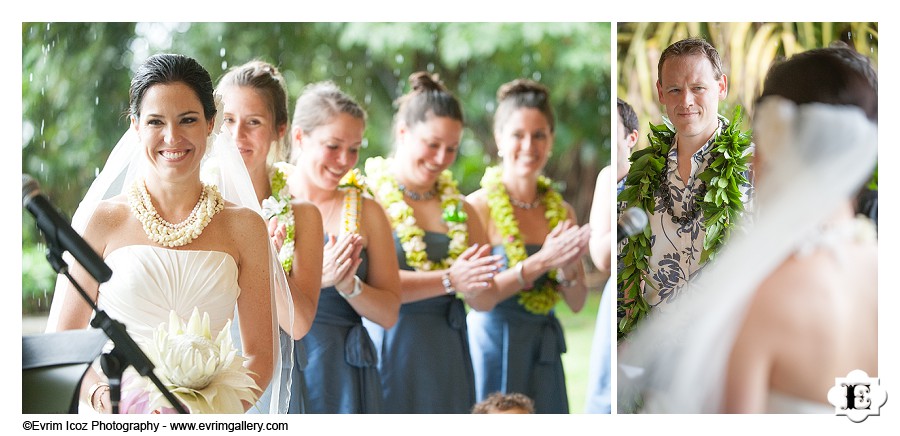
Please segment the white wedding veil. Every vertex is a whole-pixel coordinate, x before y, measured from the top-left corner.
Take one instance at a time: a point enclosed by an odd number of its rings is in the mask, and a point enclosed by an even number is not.
[[[780,97],[771,96],[761,100],[754,117],[754,141],[761,159],[756,168],[759,176],[753,217],[743,230],[735,233],[714,262],[705,268],[686,292],[663,313],[652,313],[630,336],[619,352],[618,403],[620,412],[640,411],[650,413],[718,413],[722,405],[727,363],[739,328],[742,324],[750,301],[762,280],[795,251],[808,235],[834,214],[838,207],[848,201],[871,175],[877,158],[877,126],[857,107],[814,103],[799,105]]]
[[[293,341],[284,339],[288,336],[279,334],[279,322],[284,331],[292,331],[292,299],[286,278],[271,241],[269,247],[273,338],[275,342],[273,353],[274,369],[272,379],[261,400],[251,411],[265,413],[287,413],[290,391],[289,371],[292,365]],[[100,202],[126,192],[135,180],[142,179],[148,168],[147,161],[134,129],[128,129],[111,152],[106,164],[91,185],[73,216],[72,226],[78,233],[83,233],[94,211]],[[216,122],[215,133],[210,138],[201,168],[201,178],[204,183],[217,185],[225,200],[261,213],[251,180],[233,139],[227,129],[219,129],[221,122]],[[69,281],[64,275],[57,280],[46,331],[53,332],[57,329],[61,308],[67,304],[87,304],[82,301],[65,301],[74,295],[67,292]],[[240,348],[239,328],[232,328],[233,341]],[[69,265],[75,260],[66,252],[65,259]],[[238,311],[236,307],[233,325],[237,326]]]

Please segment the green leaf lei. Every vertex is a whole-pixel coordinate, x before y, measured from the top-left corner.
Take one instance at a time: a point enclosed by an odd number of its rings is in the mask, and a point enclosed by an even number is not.
[[[481,186],[487,191],[487,202],[492,220],[501,233],[505,252],[508,260],[508,268],[512,268],[527,258],[527,252],[519,229],[519,225],[515,217],[508,193],[502,182],[502,170],[497,166],[487,168],[481,181]],[[519,292],[517,301],[528,311],[535,314],[544,315],[548,314],[561,298],[555,269],[548,272],[549,279],[540,286]],[[561,221],[566,220],[567,212],[561,195],[552,188],[552,180],[541,175],[538,179],[538,194],[542,196],[542,202],[546,208],[545,215],[549,223],[549,228],[553,229]]]
[[[282,246],[278,253],[278,257],[286,273],[291,273],[294,255],[295,223],[291,202],[292,198],[287,183],[287,179],[295,166],[284,162],[276,162],[270,169],[270,186],[273,194],[262,201],[262,209],[264,218],[268,221],[273,217],[277,217],[278,224],[285,224],[286,235]]]
[[[706,193],[699,203],[703,214],[702,226],[706,230],[700,260],[703,264],[712,259],[727,239],[732,229],[737,223],[744,208],[740,187],[748,182],[744,174],[748,169],[747,163],[750,156],[745,154],[751,143],[751,131],[740,131],[743,115],[742,106],[737,106],[730,122],[719,116],[726,124],[726,128],[717,134],[710,151],[712,161],[704,171],[698,175],[706,187]],[[631,154],[631,166],[625,182],[626,187],[618,196],[618,202],[624,202],[626,207],[639,207],[645,211],[651,212],[655,210],[657,199],[655,194],[659,188],[666,164],[667,157],[675,138],[674,129],[666,119],[662,125],[651,125],[650,146]],[[626,294],[619,300],[619,311],[625,313],[618,325],[618,340],[624,338],[649,313],[650,307],[641,292],[641,283],[654,287],[647,274],[651,252],[650,239],[651,233],[649,225],[643,232],[628,238],[622,250],[624,267],[618,275],[617,284]]]
[[[447,257],[437,262],[432,262],[427,258],[426,249],[427,245],[424,241],[425,231],[417,226],[412,209],[404,200],[403,194],[399,189],[398,184],[393,175],[393,158],[373,157],[368,159],[365,164],[365,173],[374,191],[376,197],[389,216],[392,227],[399,238],[405,254],[407,264],[419,271],[441,270],[449,268],[462,252],[468,248],[467,216],[463,210],[462,196],[457,188],[457,184],[449,170],[445,170],[438,176],[437,185],[444,220],[448,227],[449,247]]]

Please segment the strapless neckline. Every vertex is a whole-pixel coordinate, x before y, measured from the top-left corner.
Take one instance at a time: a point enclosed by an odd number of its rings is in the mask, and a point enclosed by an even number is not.
[[[106,259],[108,259],[117,253],[126,252],[130,250],[135,250],[139,251],[144,250],[167,252],[204,253],[219,253],[231,260],[232,264],[237,268],[237,262],[231,254],[223,251],[215,250],[201,250],[179,249],[139,244],[135,244],[133,245],[126,245],[117,248],[107,254]]]

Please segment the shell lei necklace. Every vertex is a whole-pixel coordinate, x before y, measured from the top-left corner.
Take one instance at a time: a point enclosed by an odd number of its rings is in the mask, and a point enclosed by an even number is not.
[[[201,194],[197,203],[186,219],[176,224],[170,223],[161,217],[153,205],[143,180],[139,180],[133,184],[128,194],[129,203],[133,214],[142,224],[144,230],[150,240],[166,247],[178,247],[188,244],[198,237],[216,214],[224,209],[224,200],[215,185],[202,184]]]
[[[663,196],[660,200],[665,211],[680,223],[696,218],[697,202],[703,215],[701,225],[705,230],[700,262],[704,263],[713,258],[726,241],[733,226],[737,223],[744,208],[740,186],[749,182],[744,175],[749,169],[748,164],[750,156],[745,153],[751,144],[751,132],[740,130],[743,117],[742,107],[738,105],[735,109],[731,121],[719,116],[720,123],[725,125],[717,133],[709,150],[710,165],[697,176],[705,187],[702,199],[695,198],[689,216],[676,217],[671,209],[671,197]],[[625,188],[618,196],[617,201],[625,203],[625,207],[639,207],[646,211],[655,211],[657,203],[656,196],[661,193],[660,188],[666,175],[667,157],[675,139],[675,130],[666,121],[661,125],[651,125],[650,145],[630,155],[631,166],[625,181]],[[619,258],[623,266],[617,277],[617,288],[625,293],[619,299],[618,311],[620,316],[617,335],[620,341],[649,313],[650,307],[642,293],[642,285],[653,286],[647,275],[651,253],[649,225],[644,231],[626,239]]]
[[[439,195],[443,212],[442,217],[447,226],[450,240],[447,257],[437,262],[429,260],[426,253],[427,246],[424,241],[425,231],[417,226],[412,209],[404,200],[403,194],[399,189],[398,183],[392,174],[394,162],[392,158],[372,157],[365,162],[365,172],[375,191],[375,195],[390,217],[391,225],[397,236],[405,253],[406,263],[418,271],[442,270],[450,267],[456,259],[468,246],[467,215],[462,209],[462,197],[457,188],[457,184],[449,170],[444,170],[439,176],[437,182],[437,191]]]
[[[514,213],[511,199],[502,181],[502,170],[497,166],[487,168],[480,184],[487,192],[487,202],[492,220],[500,232],[508,262],[507,268],[511,269],[528,257]],[[518,301],[528,312],[540,315],[547,315],[561,298],[555,268],[547,273],[549,279],[540,286],[518,292]],[[548,222],[550,230],[556,227],[558,223],[566,219],[567,213],[561,195],[552,188],[552,180],[543,176],[538,177],[538,198],[546,209],[544,215]]]
[[[295,240],[295,221],[291,202],[293,198],[286,181],[295,167],[287,162],[276,162],[271,166],[269,176],[272,195],[262,201],[261,205],[263,216],[267,221],[276,216],[278,224],[285,226],[286,235],[278,254],[278,258],[285,272],[290,273],[293,265]]]

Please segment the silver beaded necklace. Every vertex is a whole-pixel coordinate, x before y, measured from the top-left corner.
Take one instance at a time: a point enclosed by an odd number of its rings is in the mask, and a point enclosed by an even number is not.
[[[521,209],[528,210],[536,208],[541,204],[541,196],[539,195],[535,200],[529,203],[523,202],[515,199],[510,196],[509,198],[510,204],[514,207]]]
[[[414,201],[425,201],[430,200],[437,195],[437,188],[436,186],[429,191],[423,193],[419,193],[408,189],[406,186],[401,183],[398,183],[398,189],[404,194]]]

